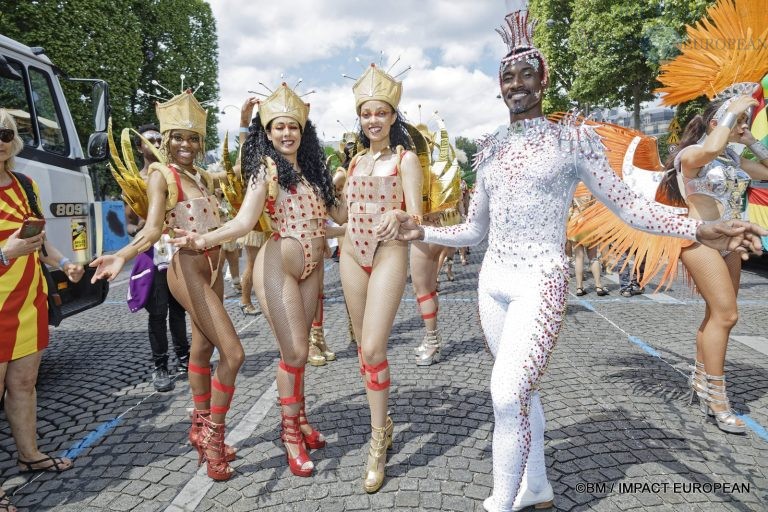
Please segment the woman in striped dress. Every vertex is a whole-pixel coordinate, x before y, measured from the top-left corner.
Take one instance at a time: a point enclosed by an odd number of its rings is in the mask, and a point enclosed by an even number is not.
[[[36,436],[36,393],[35,386],[43,349],[47,347],[49,339],[47,299],[47,286],[39,262],[61,268],[71,281],[76,282],[83,276],[83,267],[72,263],[45,239],[44,232],[30,238],[21,238],[21,227],[25,217],[41,217],[37,186],[26,177],[12,173],[15,155],[22,149],[23,143],[18,134],[14,119],[4,109],[0,109],[0,332],[4,334],[0,339],[0,397],[5,391],[5,411],[18,451],[18,465],[21,472],[49,471],[59,472],[72,468],[72,461],[66,458],[50,456],[39,451]],[[16,511],[7,496],[0,489],[0,510]],[[24,186],[36,196],[31,201]],[[44,248],[48,256],[41,256],[38,251]]]

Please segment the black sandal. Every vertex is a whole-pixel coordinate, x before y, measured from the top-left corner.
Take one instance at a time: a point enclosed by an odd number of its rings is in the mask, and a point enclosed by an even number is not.
[[[12,504],[10,499],[7,494],[6,495],[4,491],[1,498],[0,496],[0,512],[17,512],[17,508]]]
[[[597,295],[600,296],[605,296],[609,294],[609,292],[603,287],[596,287],[595,290]]]
[[[575,294],[577,296],[582,296],[586,295],[586,291],[582,287],[578,287],[577,289],[576,287]]]
[[[18,466],[21,466],[19,472],[21,473],[44,472],[51,472],[60,473],[70,469],[74,466],[71,460],[61,457],[55,457],[48,456],[36,461],[22,461],[21,459],[17,459]],[[36,465],[50,461],[52,463],[44,467],[32,467]],[[67,465],[67,461],[69,461],[69,465]]]

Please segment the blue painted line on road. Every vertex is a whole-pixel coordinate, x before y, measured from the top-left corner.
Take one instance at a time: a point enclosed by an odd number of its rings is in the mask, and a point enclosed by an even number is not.
[[[66,451],[63,456],[74,460],[76,458],[85,450],[95,444],[108,434],[107,433],[118,425],[122,420],[122,416],[119,416],[107,422],[102,424],[95,430],[90,433],[73,447]]]
[[[747,426],[749,428],[765,441],[768,442],[768,431],[754,419],[747,415],[737,415]]]
[[[629,335],[628,337],[629,341],[641,348],[644,351],[650,355],[661,359],[661,354],[657,351],[651,346],[644,342],[643,340],[636,336]]]
[[[577,299],[577,301],[580,305],[593,312],[595,312],[594,306],[592,305],[590,301],[582,299]]]

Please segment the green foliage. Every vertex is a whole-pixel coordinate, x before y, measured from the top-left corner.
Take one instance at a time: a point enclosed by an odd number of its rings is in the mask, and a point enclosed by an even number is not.
[[[125,127],[134,127],[150,122],[157,122],[154,113],[155,100],[136,94],[139,89],[154,94],[156,88],[150,82],[154,79],[176,93],[180,91],[180,74],[186,74],[185,87],[196,87],[199,82],[205,82],[196,95],[201,100],[216,99],[219,93],[217,73],[218,53],[215,22],[209,4],[202,0],[134,0],[123,2],[108,0],[37,0],[21,2],[4,2],[0,12],[0,33],[29,46],[42,46],[52,62],[70,76],[103,79],[109,84],[114,132],[118,133]],[[93,126],[90,103],[80,98],[89,96],[89,90],[62,80],[62,84],[77,127],[81,143],[84,148]],[[118,187],[103,165],[91,170],[95,177],[96,193],[118,194]],[[218,146],[217,114],[214,108],[209,112],[206,145],[209,149]],[[158,96],[169,98],[170,94],[161,90]]]
[[[572,103],[569,93],[573,85],[575,56],[570,47],[569,35],[573,11],[573,0],[530,0],[529,5],[531,16],[540,21],[535,36],[535,43],[541,50],[547,60],[550,71],[550,83],[544,95],[543,108],[545,114],[570,110]]]
[[[209,4],[202,0],[133,0],[131,10],[142,23],[140,48],[143,59],[137,86],[130,99],[131,119],[135,126],[155,121],[154,108],[156,99],[136,93],[140,90],[165,98],[171,96],[168,92],[151,84],[154,79],[177,95],[181,91],[181,74],[185,75],[184,88],[196,88],[201,81],[205,84],[197,91],[196,96],[200,101],[215,100],[219,94],[218,78],[218,48],[215,22]],[[218,146],[219,142],[216,127],[218,123],[218,111],[214,108],[208,110],[206,145],[208,150]]]
[[[331,146],[324,146],[324,152],[326,159],[327,168],[330,173],[333,174],[337,168],[341,166],[342,164],[341,158],[339,152],[335,147]]]
[[[472,168],[472,161],[477,151],[477,146],[474,141],[458,135],[455,140],[455,148],[459,151],[463,151],[466,156],[466,161],[460,161],[459,164],[461,171],[461,176],[471,188],[474,184],[475,180],[475,172]]]
[[[574,19],[570,29],[571,48],[576,58],[575,65],[576,76],[571,93],[573,98],[582,103],[605,106],[623,105],[635,111],[635,126],[639,127],[639,113],[640,103],[653,98],[652,92],[656,84],[656,71],[646,58],[646,43],[643,37],[645,22],[656,15],[656,9],[646,0],[575,0],[573,13]]]

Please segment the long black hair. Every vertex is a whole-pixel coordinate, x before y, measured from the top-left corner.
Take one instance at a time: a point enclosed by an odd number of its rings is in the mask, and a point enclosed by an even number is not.
[[[723,100],[716,100],[709,103],[701,114],[698,114],[691,119],[686,126],[681,139],[675,151],[670,153],[665,163],[665,168],[667,171],[659,185],[659,190],[657,196],[666,198],[668,202],[672,202],[676,206],[685,206],[685,201],[679,188],[676,174],[678,173],[674,165],[676,156],[685,148],[698,142],[706,133],[710,122],[714,117],[718,110],[723,105]]]
[[[394,123],[391,127],[389,135],[390,139],[390,149],[395,153],[397,146],[401,146],[407,150],[414,150],[414,145],[405,125],[405,121],[402,115],[398,110],[394,109],[396,115],[396,119]],[[358,134],[358,139],[365,148],[370,148],[370,141],[364,132],[361,125]]]
[[[267,136],[271,122],[264,128],[257,113],[249,128],[249,134],[243,146],[242,163],[244,180],[247,184],[251,177],[257,174],[261,169],[266,157],[270,158],[276,163],[279,184],[283,189],[288,190],[296,185],[301,181],[301,177],[293,165],[276,150]],[[297,153],[297,161],[302,174],[325,203],[328,208],[336,204],[336,200],[330,174],[325,166],[325,155],[318,138],[315,127],[308,119],[303,130],[299,147]]]

